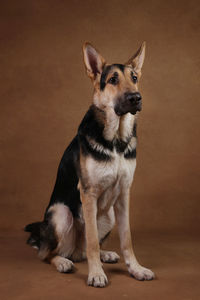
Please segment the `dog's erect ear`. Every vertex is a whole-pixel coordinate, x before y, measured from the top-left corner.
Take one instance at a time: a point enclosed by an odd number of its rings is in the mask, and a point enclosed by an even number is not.
[[[90,78],[94,80],[96,79],[97,75],[102,73],[103,67],[105,65],[105,61],[104,59],[98,52],[90,43],[86,42],[83,46],[84,62],[86,67],[87,73]]]
[[[127,65],[132,65],[136,72],[140,72],[142,68],[145,56],[145,52],[146,44],[144,41],[141,46],[135,54],[130,58],[126,64]]]

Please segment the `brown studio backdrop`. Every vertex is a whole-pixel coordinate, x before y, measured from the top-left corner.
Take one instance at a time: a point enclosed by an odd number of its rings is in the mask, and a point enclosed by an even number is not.
[[[81,46],[84,41],[90,41],[110,63],[123,63],[135,52],[144,39],[147,43],[147,51],[140,88],[143,98],[143,110],[139,117],[138,128],[139,141],[135,181],[132,189],[131,214],[131,224],[138,231],[165,231],[190,232],[199,230],[200,219],[199,214],[199,112],[200,107],[199,96],[199,55],[200,51],[199,34],[199,18],[200,6],[198,1],[88,1],[1,1],[0,20],[0,32],[1,38],[0,53],[1,135],[0,226],[4,229],[20,229],[30,221],[41,220],[54,185],[57,167],[64,150],[75,134],[80,121],[92,101],[92,86],[84,71]]]

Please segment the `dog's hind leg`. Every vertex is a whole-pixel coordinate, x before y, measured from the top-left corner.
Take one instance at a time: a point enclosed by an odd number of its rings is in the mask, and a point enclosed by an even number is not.
[[[75,247],[75,235],[76,235],[73,216],[69,208],[65,205],[61,203],[56,203],[56,204],[49,208],[48,212],[52,213],[52,219],[51,221],[54,228],[55,234],[57,238],[58,242],[57,247],[53,253],[56,255],[50,259],[51,264],[52,264],[56,267],[59,272],[68,272],[72,270],[73,264],[71,260],[69,259],[74,251]]]

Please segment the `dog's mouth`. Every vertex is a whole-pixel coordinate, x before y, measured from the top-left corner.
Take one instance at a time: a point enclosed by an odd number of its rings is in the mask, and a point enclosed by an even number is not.
[[[131,111],[130,109],[130,113],[134,115],[134,113],[135,115],[137,111],[141,111],[142,109],[142,102],[138,103]]]
[[[121,102],[121,103],[116,104],[115,109],[115,113],[119,116],[121,116],[127,113],[132,113],[130,114],[135,115],[137,112],[142,110],[142,103],[141,101],[136,104],[124,103]]]
[[[139,111],[141,111],[142,107],[142,98],[140,93],[138,92],[126,92],[120,97],[116,99],[115,108],[115,113],[119,116],[121,116],[127,113],[130,113],[134,115]]]

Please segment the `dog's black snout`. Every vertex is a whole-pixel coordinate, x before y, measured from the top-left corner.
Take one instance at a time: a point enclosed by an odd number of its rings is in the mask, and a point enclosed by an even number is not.
[[[134,92],[136,93],[126,93],[125,96],[126,100],[137,103],[142,99],[141,94],[138,92]]]

